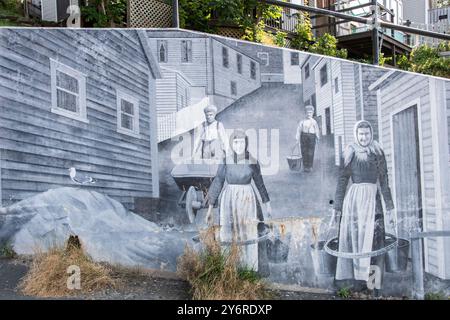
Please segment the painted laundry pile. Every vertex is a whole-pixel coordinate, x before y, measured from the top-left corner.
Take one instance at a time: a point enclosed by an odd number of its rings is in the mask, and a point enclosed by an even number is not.
[[[32,254],[39,250],[44,251],[54,246],[63,245],[70,235],[78,235],[81,240],[86,251],[94,260],[130,266],[138,266],[176,271],[176,258],[182,253],[187,242],[191,241],[192,235],[177,231],[165,231],[155,223],[148,221],[124,208],[119,202],[105,195],[92,191],[66,187],[53,189],[26,199],[6,208],[2,208],[0,214],[0,242],[10,242],[17,254]]]

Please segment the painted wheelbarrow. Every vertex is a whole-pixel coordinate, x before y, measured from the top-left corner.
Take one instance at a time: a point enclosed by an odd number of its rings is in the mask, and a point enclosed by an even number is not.
[[[207,207],[205,200],[206,194],[209,187],[217,172],[218,167],[217,163],[210,162],[203,160],[205,161],[198,161],[185,163],[176,165],[171,171],[171,175],[182,193],[178,201],[178,205],[185,209],[187,216],[191,224],[195,222],[198,211]]]

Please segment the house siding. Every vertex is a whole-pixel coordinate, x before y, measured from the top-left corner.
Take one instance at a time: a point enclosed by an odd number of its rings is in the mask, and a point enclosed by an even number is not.
[[[311,97],[315,92],[316,87],[315,82],[315,73],[313,69],[312,68],[314,64],[319,58],[315,56],[309,55],[308,55],[304,61],[301,67],[302,79],[303,94],[304,100],[305,101],[311,98]],[[305,68],[306,64],[309,64],[310,71],[310,75],[306,80],[305,77]]]
[[[376,91],[369,90],[369,86],[383,75],[389,71],[364,65],[360,65],[362,77],[363,80],[361,84],[362,90],[362,95],[363,99],[362,104],[363,111],[362,114],[362,118],[370,122],[373,128],[374,136],[374,140],[379,141],[378,116],[377,103],[377,96]]]
[[[342,73],[341,62],[335,60],[331,60],[331,67],[333,78],[333,94],[333,111],[334,133],[335,157],[335,164],[338,165],[340,157],[339,150],[339,137],[342,137],[343,148],[345,145],[345,123],[347,119],[344,113],[343,102],[343,96],[342,92],[343,87],[342,78]],[[338,77],[339,85],[339,92],[335,94],[334,78]]]
[[[207,45],[208,39],[203,37],[201,38],[171,38],[153,37],[152,32],[148,31],[147,33],[150,47],[150,50],[155,54],[155,61],[158,61],[157,56],[158,52],[157,47],[158,40],[162,40],[167,41],[167,57],[168,59],[166,63],[159,62],[160,66],[168,70],[177,71],[183,74],[191,82],[193,86],[206,87],[208,86],[208,58]],[[182,46],[181,44],[183,40],[192,41],[192,62],[183,63],[181,59]]]
[[[43,21],[51,21],[56,22],[57,20],[57,6],[56,1],[58,0],[42,0],[41,4],[42,18]]]
[[[1,71],[0,80],[1,97],[0,132],[3,204],[7,204],[53,188],[64,186],[74,186],[68,175],[67,168],[74,167],[83,174],[87,174],[97,179],[96,185],[84,187],[109,195],[123,203],[127,207],[133,210],[135,197],[152,197],[152,168],[150,147],[151,139],[157,137],[150,137],[149,68],[136,33],[111,30],[107,32],[91,30],[65,32],[61,30],[13,30],[1,29],[0,34],[0,67]],[[51,113],[51,94],[50,57],[86,75],[86,89],[87,123]],[[139,100],[140,139],[117,133],[117,115],[116,92],[117,88]]]
[[[237,68],[236,55],[237,51],[225,44],[214,39],[212,39],[212,47],[214,59],[213,61],[214,75],[214,94],[225,98],[235,100],[255,90],[261,86],[260,69],[260,65],[258,61],[242,54],[242,74],[238,73]],[[225,68],[222,63],[222,48],[225,46],[228,50],[229,67]],[[230,84],[231,80],[237,82],[237,95],[235,96],[231,95]],[[256,78],[252,79],[250,75],[250,66],[252,60],[256,66]]]
[[[344,127],[345,135],[344,140],[345,144],[351,144],[354,140],[354,135],[353,133],[354,125],[357,119],[356,116],[356,109],[357,107],[355,97],[356,93],[354,79],[353,81],[354,76],[353,63],[341,62],[341,70],[342,78],[341,83],[342,83],[344,119],[345,119]]]
[[[447,113],[448,135],[449,156],[449,166],[450,164],[450,81],[448,81],[445,86],[446,94],[446,107]]]
[[[248,56],[258,60],[258,53],[268,53],[269,63],[268,65],[261,63],[260,67],[262,76],[261,79],[262,82],[283,82],[283,50],[267,46],[257,45],[250,43],[228,39],[221,39],[228,44],[230,48],[236,48]]]
[[[435,162],[438,155],[436,152],[436,141],[440,139],[436,137],[432,126],[432,115],[430,95],[436,94],[430,91],[430,79],[426,77],[422,77],[411,75],[404,75],[396,78],[396,81],[391,82],[387,81],[380,90],[381,110],[381,119],[382,133],[381,140],[387,161],[390,182],[393,186],[392,189],[395,195],[393,159],[392,132],[391,123],[391,114],[399,111],[399,108],[405,107],[411,104],[417,99],[419,99],[419,136],[421,136],[421,148],[420,153],[422,182],[422,203],[423,227],[425,231],[440,230],[442,221],[438,211],[439,203],[443,200],[439,198],[437,176],[441,174],[440,170]],[[442,277],[442,271],[440,267],[445,256],[442,251],[443,245],[443,238],[427,238],[425,241],[425,270],[434,275]]]
[[[325,134],[326,121],[325,118],[325,109],[329,107],[330,109],[330,114],[333,115],[334,111],[332,100],[331,72],[331,60],[326,59],[322,59],[313,69],[313,65],[310,65],[311,73],[314,73],[315,80],[316,104],[316,112],[317,116],[321,116],[322,121],[319,124],[321,131],[322,135]],[[320,75],[320,69],[325,65],[327,69],[327,83],[321,86]],[[331,133],[334,133],[334,121],[331,121]]]

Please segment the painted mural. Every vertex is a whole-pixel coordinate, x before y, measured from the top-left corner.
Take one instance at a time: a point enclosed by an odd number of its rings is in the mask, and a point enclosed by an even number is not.
[[[183,30],[133,30],[5,29],[0,29],[0,201],[0,240],[12,242],[19,252],[28,253],[36,243],[45,246],[74,234],[91,241],[90,253],[95,259],[173,270],[185,244],[196,245],[201,230],[214,225],[221,244],[225,249],[234,242],[241,248],[240,264],[254,270],[271,282],[333,290],[350,286],[363,290],[367,288],[381,294],[422,296],[425,288],[448,288],[450,277],[450,240],[442,235],[450,229],[450,170],[450,81],[285,49],[271,47]],[[89,214],[94,207],[98,215]]]

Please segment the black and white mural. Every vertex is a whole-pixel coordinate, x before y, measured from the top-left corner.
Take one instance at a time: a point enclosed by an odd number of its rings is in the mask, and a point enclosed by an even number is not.
[[[84,242],[89,254],[96,260],[174,271],[186,244],[196,246],[199,231],[213,225],[224,249],[234,241],[241,247],[241,263],[272,282],[328,289],[350,286],[372,289],[389,294],[408,295],[417,291],[417,264],[421,264],[426,286],[447,287],[450,279],[450,240],[438,232],[450,230],[449,193],[450,113],[450,81],[322,56],[181,30],[123,30],[27,29],[1,28],[0,33],[0,240],[10,242],[18,253],[30,254],[38,247],[44,249],[75,234]]]

